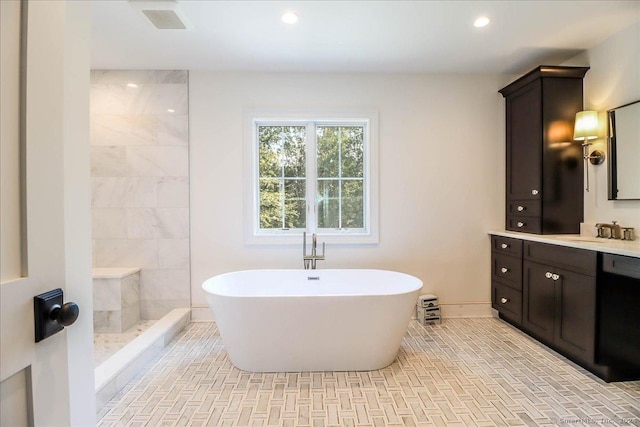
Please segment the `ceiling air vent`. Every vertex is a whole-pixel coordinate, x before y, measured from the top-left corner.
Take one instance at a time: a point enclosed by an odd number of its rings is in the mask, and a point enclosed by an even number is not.
[[[142,12],[151,22],[156,28],[161,29],[186,29],[186,27],[175,12],[171,10],[142,10]]]
[[[189,25],[180,7],[176,1],[172,0],[129,0],[130,5],[141,12],[155,28],[163,30],[181,30],[188,29]]]

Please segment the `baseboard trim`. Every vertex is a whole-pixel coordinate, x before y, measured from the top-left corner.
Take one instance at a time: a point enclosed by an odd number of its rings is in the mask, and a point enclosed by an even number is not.
[[[491,304],[488,302],[484,303],[471,303],[449,304],[440,304],[441,310],[442,318],[477,318],[492,317],[491,308]]]
[[[208,306],[206,307],[191,307],[191,322],[210,322],[214,321],[214,317],[211,310]]]

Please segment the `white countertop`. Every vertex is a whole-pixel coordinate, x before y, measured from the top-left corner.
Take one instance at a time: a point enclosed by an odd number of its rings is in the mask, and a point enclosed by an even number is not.
[[[576,234],[548,235],[543,235],[506,231],[489,231],[488,234],[525,240],[558,245],[601,252],[640,258],[640,240],[627,241],[621,240],[601,238],[597,238],[590,236],[581,236]]]

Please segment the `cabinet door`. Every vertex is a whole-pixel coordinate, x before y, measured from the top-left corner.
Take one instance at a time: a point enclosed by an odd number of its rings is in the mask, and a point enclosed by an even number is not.
[[[525,261],[523,265],[523,313],[522,326],[540,339],[549,343],[553,342],[554,333],[555,299],[554,282],[552,278],[552,268],[541,264]]]
[[[508,97],[506,101],[506,132],[507,178],[506,187],[508,200],[522,200],[539,199],[541,195],[542,153],[542,116],[541,83],[538,79]]]
[[[594,363],[595,329],[596,305],[596,278],[556,268],[553,272],[558,275],[555,285],[555,297],[556,303],[554,344],[566,353],[590,363]]]

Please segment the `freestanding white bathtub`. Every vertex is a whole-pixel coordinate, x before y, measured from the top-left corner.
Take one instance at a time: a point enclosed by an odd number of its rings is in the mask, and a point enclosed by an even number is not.
[[[394,362],[422,285],[422,281],[410,275],[391,271],[346,269],[348,270],[255,270],[234,272],[209,278],[202,285],[231,361],[239,369],[252,372],[346,371],[363,371],[383,368]]]

